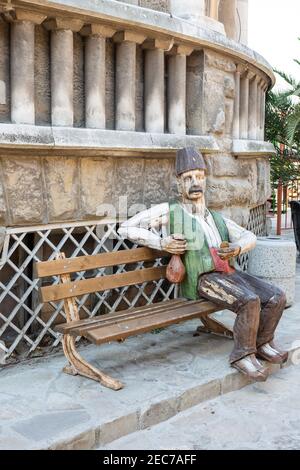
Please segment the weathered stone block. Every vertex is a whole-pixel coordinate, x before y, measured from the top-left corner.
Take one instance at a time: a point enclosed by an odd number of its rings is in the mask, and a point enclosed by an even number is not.
[[[234,62],[227,57],[222,56],[222,55],[215,52],[211,52],[206,50],[205,53],[205,66],[208,67],[212,67],[212,68],[221,70],[225,72],[232,72],[232,73],[236,70],[236,66]]]
[[[122,158],[118,160],[115,169],[116,174],[115,177],[114,198],[117,202],[117,198],[126,196],[127,200],[128,208],[133,204],[141,204],[143,197],[143,189],[144,183],[143,179],[144,165],[144,159],[139,159]]]
[[[138,422],[138,413],[133,413],[128,415],[121,417],[111,422],[106,423],[100,427],[100,432],[98,445],[104,445],[115,440],[134,432],[138,430],[139,423]]]
[[[225,131],[226,135],[231,136],[232,134],[233,119],[234,111],[234,103],[232,99],[225,99]]]
[[[69,441],[67,440],[62,440],[53,446],[50,447],[50,450],[88,450],[92,449],[95,445],[95,430],[91,430],[84,433],[82,433],[75,438]]]
[[[170,196],[171,176],[174,171],[174,161],[166,159],[162,160],[150,159],[145,161],[145,169],[143,185],[144,185],[144,203],[148,208],[153,204],[157,204],[163,202],[168,201]]]
[[[247,227],[249,221],[250,211],[249,207],[245,206],[246,207],[235,207],[235,206],[230,208],[230,214],[229,218],[233,220],[238,224],[244,227]]]
[[[237,372],[232,372],[234,373],[228,374],[226,375],[221,382],[221,394],[225,394],[242,388],[251,383],[251,380],[247,377]]]
[[[77,219],[79,206],[78,195],[79,191],[78,182],[78,159],[74,158],[60,157],[50,157],[44,159],[45,171],[46,195],[48,202],[48,214],[49,222],[71,220]]]
[[[159,423],[167,420],[178,413],[179,408],[180,400],[179,398],[169,398],[171,399],[161,401],[158,403],[152,404],[146,411],[141,414],[140,421],[140,429],[144,429]]]
[[[214,154],[216,155],[210,155],[206,157],[206,161],[208,168],[208,173],[213,176],[237,176],[239,173],[240,164],[235,158],[230,155]]]
[[[253,188],[247,180],[243,179],[233,178],[229,179],[209,177],[207,183],[207,191],[206,196],[207,202],[210,207],[221,208],[228,206],[237,205],[249,205],[249,201],[251,201],[252,196]]]
[[[263,159],[256,161],[257,167],[257,191],[256,189],[257,196],[256,201],[257,199],[257,204],[261,204],[265,202],[268,197],[270,197],[271,193],[270,176],[270,165],[269,160]]]
[[[113,200],[112,192],[114,184],[113,178],[114,176],[114,163],[112,159],[90,158],[81,158],[80,166],[81,165],[80,177],[81,197],[81,206],[82,214],[84,218],[90,217],[94,219],[97,214],[97,211],[100,205],[108,203],[112,204]]]
[[[42,223],[45,218],[45,206],[43,197],[42,174],[41,163],[40,158],[9,157],[3,160],[3,168],[4,174],[3,179],[5,183],[6,192],[11,216],[11,224],[17,224]]]
[[[224,87],[225,97],[229,98],[234,99],[235,95],[235,83],[234,76],[232,75],[226,74],[224,77]]]
[[[220,380],[214,380],[208,383],[200,384],[199,386],[189,389],[185,392],[184,392],[180,398],[179,408],[179,412],[183,411],[196,405],[204,401],[212,399],[219,395],[221,390],[220,384]]]
[[[204,134],[211,133],[219,135],[223,135],[225,132],[225,106],[224,87],[223,83],[211,82],[205,74],[203,86],[203,93],[204,99],[202,107],[205,112],[203,112],[203,123],[202,130]]]

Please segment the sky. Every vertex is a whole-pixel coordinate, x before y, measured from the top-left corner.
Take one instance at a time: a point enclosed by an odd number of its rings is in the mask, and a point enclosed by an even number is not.
[[[300,62],[300,41],[296,38],[300,37],[300,0],[249,0],[249,32],[248,43],[249,47],[260,53],[274,67],[284,71],[300,81],[300,66],[295,63],[292,59],[297,58]],[[281,89],[285,87],[284,83],[281,79],[277,77],[276,89]]]

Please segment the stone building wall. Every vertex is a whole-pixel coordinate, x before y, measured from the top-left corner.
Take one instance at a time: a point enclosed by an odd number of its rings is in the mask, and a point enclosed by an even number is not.
[[[23,123],[12,123],[11,111],[12,79],[10,69],[11,34],[14,27],[14,13],[8,15],[4,8],[0,23],[0,81],[1,85],[0,122],[7,126],[2,127],[2,145],[0,136],[1,168],[0,191],[0,223],[4,226],[17,226],[83,220],[96,217],[99,205],[109,201],[117,205],[118,197],[129,194],[129,205],[131,200],[149,205],[169,199],[175,189],[174,158],[176,148],[187,143],[183,136],[170,133],[170,120],[172,116],[168,110],[168,88],[170,84],[170,54],[165,52],[163,107],[165,122],[163,130],[165,143],[156,135],[157,145],[147,144],[147,153],[139,159],[139,136],[135,137],[134,155],[130,156],[130,145],[127,150],[125,159],[108,146],[104,157],[101,147],[101,137],[91,156],[72,141],[72,132],[77,127],[86,133],[79,138],[87,144],[95,138],[85,126],[85,46],[87,39],[79,30],[73,31],[73,129],[69,131],[62,127],[62,143],[68,145],[68,153],[62,147],[47,149],[47,139],[52,139],[52,135],[43,132],[44,126],[51,128],[51,31],[40,21],[34,23],[34,124],[37,131],[13,127]],[[250,208],[264,203],[270,192],[268,154],[271,150],[263,144],[262,114],[263,96],[256,95],[257,133],[241,142],[241,123],[236,135],[236,121],[242,119],[241,76],[249,73],[247,63],[221,50],[218,43],[217,51],[210,47],[190,47],[186,55],[186,109],[186,129],[184,133],[193,145],[197,145],[198,141],[192,140],[192,136],[208,136],[210,143],[201,145],[209,168],[208,189],[207,197],[209,206],[223,211],[246,226]],[[106,38],[105,77],[105,126],[107,131],[116,129],[116,81],[117,77],[116,52],[118,45],[111,34]],[[135,132],[148,132],[145,123],[145,49],[143,44],[137,42],[135,55],[136,67],[135,72],[136,92],[134,100]],[[124,2],[169,13],[175,4],[169,1],[139,0]],[[265,68],[257,74],[252,64],[252,80],[261,81],[266,88],[270,82]],[[26,139],[36,139],[27,132],[37,135],[41,151],[28,151]],[[122,134],[116,132],[115,140],[119,149],[126,149],[127,143],[122,141]],[[246,100],[251,104],[251,83],[247,77],[250,96]],[[18,146],[8,145],[6,139],[11,142],[20,140]],[[245,126],[250,129],[251,110]],[[220,34],[215,32],[213,36],[220,40]],[[261,142],[253,149],[253,141]],[[206,1],[205,12],[210,8]]]

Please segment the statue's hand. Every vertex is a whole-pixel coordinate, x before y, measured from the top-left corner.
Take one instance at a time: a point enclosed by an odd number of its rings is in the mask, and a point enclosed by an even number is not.
[[[219,257],[223,260],[228,260],[232,258],[236,257],[240,254],[241,250],[241,248],[238,244],[228,243],[227,245],[222,247],[222,246],[218,249],[218,253]]]
[[[182,255],[186,251],[187,245],[186,241],[183,235],[179,234],[175,234],[170,236],[163,238],[161,242],[161,246],[162,250],[167,252],[171,254]]]

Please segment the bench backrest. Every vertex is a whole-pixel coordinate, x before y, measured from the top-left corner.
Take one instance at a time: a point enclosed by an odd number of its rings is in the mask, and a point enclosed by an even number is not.
[[[59,284],[41,287],[41,294],[43,302],[50,302],[70,298],[101,291],[153,281],[155,281],[166,277],[166,266],[159,266],[147,268],[137,269],[123,273],[113,274],[83,280],[71,281],[70,274],[72,273],[126,264],[131,264],[143,261],[155,261],[156,259],[170,255],[163,252],[146,248],[138,248],[134,249],[72,258],[65,258],[63,254],[60,254],[59,259],[36,263],[36,270],[38,278],[42,278],[59,275],[63,281]]]

